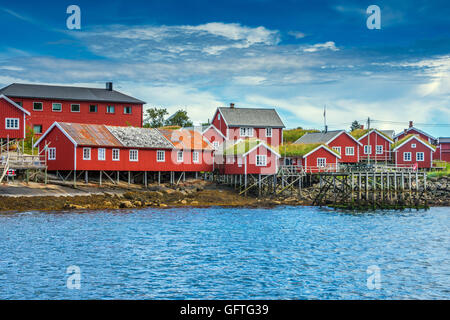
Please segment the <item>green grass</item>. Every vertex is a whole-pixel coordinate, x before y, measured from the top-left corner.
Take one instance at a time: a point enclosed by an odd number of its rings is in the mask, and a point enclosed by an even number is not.
[[[294,142],[307,133],[311,133],[320,132],[319,130],[313,129],[309,129],[295,128],[297,129],[292,129],[284,130],[283,133],[283,138],[285,143],[292,143]]]
[[[363,136],[370,131],[368,130],[369,129],[356,129],[350,132],[350,134],[357,140]],[[376,130],[377,132],[390,140],[392,140],[392,138],[388,136],[379,130],[377,129],[370,129],[371,132],[372,130]]]
[[[415,135],[411,134],[408,134],[410,135],[407,135],[403,138],[399,140],[393,144],[392,143],[391,149],[394,149],[413,136]],[[435,147],[426,141],[418,137],[415,137],[419,140],[429,146],[435,149]]]
[[[261,143],[261,141],[257,139],[245,139],[231,146],[226,148],[224,152],[224,155],[242,155],[246,153],[250,150],[255,147]]]
[[[313,144],[286,144],[280,147],[280,153],[282,157],[299,157],[303,156],[318,147],[322,145],[324,145],[320,143],[317,143]],[[338,155],[339,155],[339,153],[331,148],[327,147],[330,150]]]
[[[433,166],[438,167],[444,167],[444,170],[440,171],[438,171],[428,172],[427,175],[429,177],[439,177],[450,176],[450,163],[443,161],[434,160],[433,162]]]

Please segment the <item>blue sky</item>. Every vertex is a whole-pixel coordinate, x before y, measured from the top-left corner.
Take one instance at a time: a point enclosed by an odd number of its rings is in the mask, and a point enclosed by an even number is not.
[[[450,136],[450,113],[450,8],[445,1],[293,1],[244,0],[212,1],[40,1],[26,1],[14,2],[1,0],[0,5],[0,26],[4,31],[0,45],[0,86],[14,82],[68,84],[103,87],[105,81],[113,81],[117,89],[147,101],[147,106],[165,106],[172,112],[184,107],[195,122],[203,122],[211,118],[216,107],[232,102],[241,107],[276,107],[288,127],[321,128],[323,123],[323,106],[327,104],[327,119],[330,129],[347,129],[353,120],[374,119],[373,125],[385,129],[401,130],[413,119],[418,126],[436,136]],[[81,30],[67,30],[66,25],[66,7],[76,3],[81,9]],[[366,26],[366,8],[373,3],[381,7],[381,30],[369,30]]]

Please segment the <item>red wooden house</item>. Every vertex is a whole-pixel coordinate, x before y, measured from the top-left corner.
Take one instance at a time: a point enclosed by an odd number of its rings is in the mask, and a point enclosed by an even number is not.
[[[242,175],[251,174],[272,175],[278,173],[278,165],[280,156],[276,149],[268,145],[263,141],[256,139],[242,139],[240,140],[227,143],[229,144],[224,144],[224,149],[218,152],[217,156],[222,157],[223,163],[216,164],[218,169],[221,174],[244,174]]]
[[[415,135],[411,134],[396,142],[393,146],[392,150],[394,154],[394,161],[397,166],[410,166],[420,168],[432,168],[433,154],[435,151],[435,147],[426,141]]]
[[[171,162],[179,164],[173,171],[194,172],[212,172],[214,164],[214,148],[201,133],[195,130],[179,129],[181,130],[166,130],[158,129],[174,146],[174,150],[171,154]]]
[[[413,121],[409,121],[409,127],[402,132],[398,134],[394,137],[394,141],[398,141],[402,139],[411,134],[417,135],[418,136],[423,140],[427,141],[429,143],[434,145],[437,143],[437,139],[424,131],[417,128],[413,126]]]
[[[339,168],[338,165],[342,157],[337,151],[324,144],[318,143],[313,143],[311,144],[290,144],[282,146],[280,149],[282,157],[282,163],[286,165],[292,165],[311,173],[318,172],[337,172]]]
[[[218,107],[212,120],[214,127],[218,129],[227,140],[235,141],[240,139],[253,138],[261,140],[274,147],[277,147],[282,144],[283,138],[283,128],[285,127],[280,117],[275,109],[236,108],[232,102],[229,108]]]
[[[435,153],[433,155],[433,159],[441,160],[442,161],[450,162],[450,137],[438,137],[438,142]]]
[[[226,136],[222,135],[224,134],[212,124],[202,130],[202,133],[205,138],[213,145],[215,149],[218,149],[221,144],[226,140]]]
[[[25,138],[26,134],[26,117],[30,115],[30,113],[19,105],[4,95],[0,93],[0,139],[21,139]]]
[[[359,162],[359,155],[360,147],[363,145],[352,136],[344,130],[334,130],[336,131],[331,131],[312,133],[307,133],[298,139],[294,144],[324,144],[336,151],[341,157],[339,162],[346,163],[355,163]]]
[[[386,132],[376,129],[366,130],[358,129],[351,132],[351,135],[358,139],[358,141],[363,145],[360,145],[359,156],[360,161],[365,161],[370,159],[372,161],[384,161],[386,162],[391,160],[391,146],[394,142],[390,136]]]
[[[54,122],[64,122],[94,124],[100,124],[120,126],[129,126],[142,127],[143,121],[143,106],[144,102],[114,90],[111,82],[108,82],[105,89],[62,86],[43,85],[21,84],[15,83],[1,89],[0,93],[6,96],[31,114],[27,119],[27,125],[34,129],[34,132],[39,135],[46,131]]]

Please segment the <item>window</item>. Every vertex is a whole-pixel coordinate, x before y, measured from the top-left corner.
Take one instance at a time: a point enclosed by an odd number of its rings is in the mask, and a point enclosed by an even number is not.
[[[326,165],[326,158],[317,158],[317,167],[325,167]]]
[[[383,145],[377,145],[376,148],[376,154],[383,154]]]
[[[60,103],[53,103],[52,106],[52,111],[57,112],[61,112],[62,110],[62,104]]]
[[[238,157],[237,160],[238,167],[242,167],[242,158],[240,157]]]
[[[106,112],[111,114],[115,113],[115,106],[113,105],[109,105],[108,107],[107,105],[107,110]]]
[[[266,128],[266,137],[272,137],[272,128]]]
[[[218,117],[219,122],[221,120],[221,116],[219,112]]]
[[[6,118],[5,121],[5,129],[18,130],[19,128],[19,119],[17,118]]]
[[[242,127],[241,129],[240,127],[240,136],[247,137],[252,137],[253,135],[253,128],[246,127]]]
[[[165,151],[158,150],[157,153],[157,161],[160,162],[164,162],[165,160]]]
[[[90,105],[89,108],[89,112],[92,113],[97,113],[98,108],[97,105]]]
[[[265,155],[257,155],[256,158],[256,166],[266,166],[267,164],[267,156]]]
[[[183,162],[183,151],[178,151],[177,154],[177,162]]]
[[[416,161],[424,161],[424,152],[417,152],[416,155]]]
[[[41,134],[42,132],[42,125],[34,125],[33,128],[34,133],[37,134]]]
[[[136,162],[138,161],[138,150],[130,150],[129,153],[129,161]]]
[[[364,154],[371,154],[372,152],[371,146],[369,145],[365,145],[364,148]]]
[[[33,102],[33,110],[36,111],[42,111],[43,109],[43,103],[41,102]]]
[[[48,160],[56,160],[56,148],[52,147],[53,148],[48,148]]]
[[[403,160],[406,161],[411,161],[411,152],[404,152],[403,155]]]
[[[112,152],[112,160],[115,161],[119,161],[120,159],[120,149],[113,149]]]
[[[332,147],[332,149],[336,151],[340,154],[341,154],[341,147]]]
[[[218,149],[219,145],[219,142],[218,141],[214,141],[213,144],[214,148],[217,149]]]
[[[80,112],[80,104],[71,104],[71,112]]]
[[[99,148],[98,151],[98,160],[100,161],[104,161],[106,158],[105,152],[105,148]]]
[[[411,144],[411,148],[416,148],[416,144]]]
[[[91,160],[91,148],[83,148],[83,160]]]
[[[354,155],[354,147],[346,147],[345,151],[346,155],[350,156]]]
[[[193,151],[193,161],[194,163],[198,163],[199,161],[199,152],[195,151],[194,153]]]
[[[124,114],[132,114],[132,107],[130,106],[125,106],[124,109]]]

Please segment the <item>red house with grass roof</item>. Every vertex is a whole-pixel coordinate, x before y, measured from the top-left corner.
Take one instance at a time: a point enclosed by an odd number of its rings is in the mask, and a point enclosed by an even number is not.
[[[417,136],[413,134],[411,134],[399,140],[392,146],[392,150],[394,154],[394,161],[397,166],[409,166],[417,168],[431,168],[433,160],[433,154],[435,151],[435,147],[428,142]]]
[[[313,144],[293,144],[283,145],[280,149],[282,157],[282,163],[286,165],[291,165],[299,167],[299,170],[303,170],[310,173],[319,172],[334,172],[338,171],[341,158],[341,154],[324,144],[317,143]]]
[[[387,162],[391,160],[391,146],[394,142],[390,136],[386,133],[380,130],[376,129],[365,130],[363,129],[357,129],[349,133],[359,141],[360,143],[359,157],[360,161],[382,161]]]
[[[431,135],[422,130],[418,128],[414,127],[413,121],[409,121],[409,127],[402,132],[394,136],[394,141],[398,141],[404,138],[409,135],[413,134],[418,136],[419,137],[423,140],[428,142],[429,143],[434,145],[437,143],[437,139]]]

